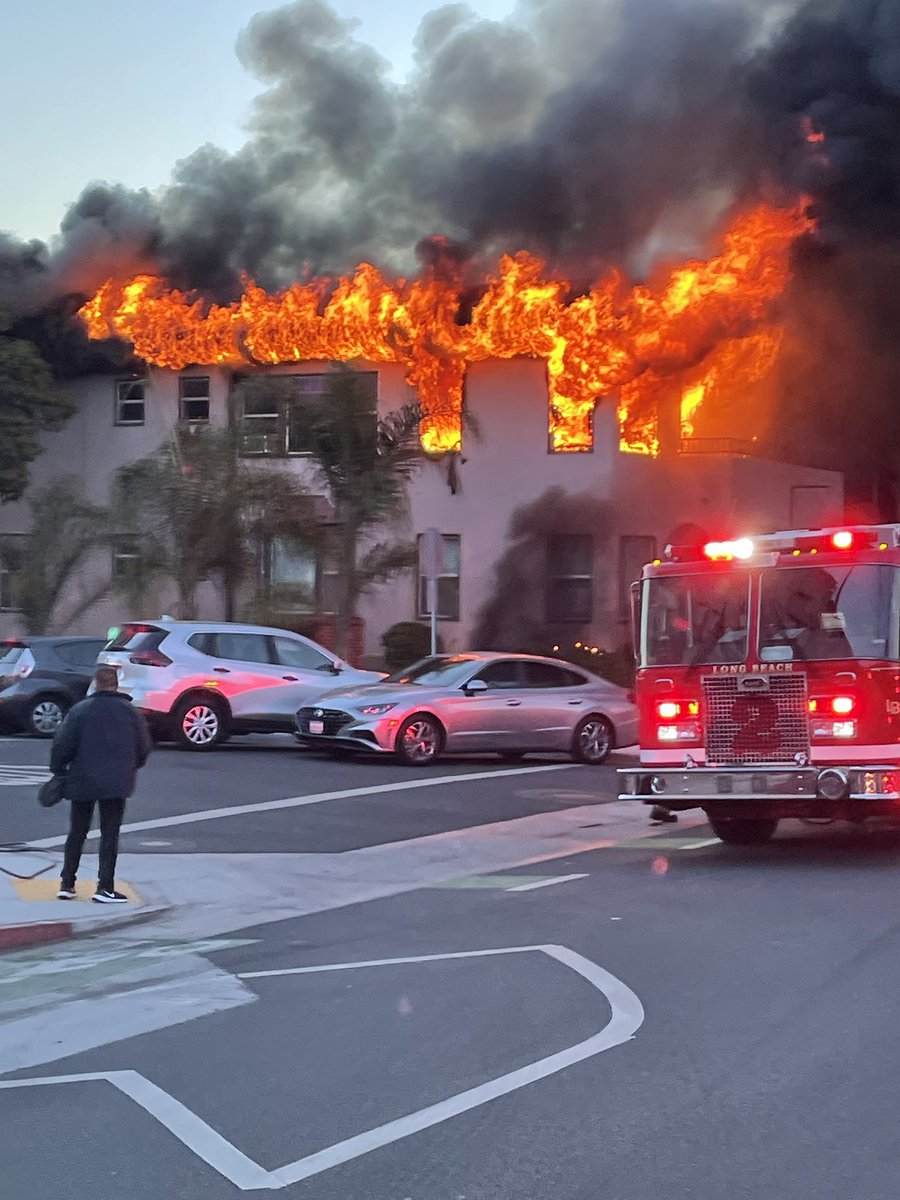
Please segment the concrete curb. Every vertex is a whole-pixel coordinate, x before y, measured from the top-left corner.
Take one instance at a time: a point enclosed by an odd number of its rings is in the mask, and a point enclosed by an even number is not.
[[[27,949],[38,945],[54,943],[75,938],[97,936],[122,928],[133,926],[167,914],[172,908],[168,905],[152,905],[106,919],[66,920],[37,922],[0,926],[0,952]]]

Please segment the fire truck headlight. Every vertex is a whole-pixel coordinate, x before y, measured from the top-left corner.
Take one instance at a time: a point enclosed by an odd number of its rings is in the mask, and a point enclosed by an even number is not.
[[[675,743],[682,743],[687,742],[696,743],[700,742],[700,725],[696,722],[678,722],[680,723],[661,725],[657,726],[657,737],[660,742]]]
[[[826,800],[835,801],[845,799],[849,794],[849,780],[846,772],[837,768],[826,768],[820,772],[817,781],[817,791],[820,797]]]
[[[812,731],[813,736],[817,738],[838,739],[851,739],[857,736],[857,723],[853,720],[815,722]]]

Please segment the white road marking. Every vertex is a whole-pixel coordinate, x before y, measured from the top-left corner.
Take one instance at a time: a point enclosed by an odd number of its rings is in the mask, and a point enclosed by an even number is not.
[[[115,1071],[8,1081],[0,1081],[0,1090],[106,1080],[132,1099],[194,1153],[240,1190],[279,1190],[432,1127],[631,1040],[645,1018],[640,999],[620,980],[583,956],[563,946],[537,945],[306,967],[244,974],[241,978],[258,978],[359,969],[372,966],[400,965],[524,953],[542,953],[576,972],[604,996],[612,1012],[608,1024],[599,1032],[581,1042],[449,1098],[304,1157],[270,1172],[243,1154],[185,1106],[135,1071]]]
[[[519,885],[506,889],[508,892],[522,892],[534,890],[588,877],[586,873],[579,874],[571,874],[550,879],[546,879],[523,885]]]
[[[51,773],[46,767],[37,765],[14,765],[0,764],[0,786],[15,786],[19,787],[38,784],[42,784],[51,778]]]
[[[544,772],[574,769],[577,764],[565,763],[499,770],[412,780],[294,797],[208,810],[201,810],[155,819],[125,824],[121,827],[121,833],[138,832],[264,812],[304,807],[339,800],[344,800],[408,790]],[[32,847],[49,848],[64,845],[67,837],[63,835],[28,842]],[[87,836],[92,840],[100,837],[100,829],[92,829]]]
[[[687,850],[693,850],[721,844],[720,838],[716,837],[688,843],[680,847],[680,849]]]

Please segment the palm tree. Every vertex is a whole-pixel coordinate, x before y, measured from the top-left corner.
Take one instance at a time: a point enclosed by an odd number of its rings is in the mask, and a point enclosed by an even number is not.
[[[21,610],[25,633],[42,635],[52,631],[65,631],[110,590],[110,576],[108,571],[86,588],[80,572],[91,555],[109,546],[108,512],[86,499],[76,478],[63,475],[35,492],[28,501],[31,517],[29,529],[24,536],[6,539],[3,549],[4,562],[14,575],[17,607]]]
[[[408,512],[408,483],[425,459],[419,436],[421,409],[411,403],[380,418],[372,409],[371,394],[355,372],[336,366],[324,394],[306,399],[304,411],[307,418],[306,439],[312,461],[329,494],[335,510],[337,525],[332,553],[338,581],[336,624],[337,654],[347,656],[350,621],[356,616],[359,598],[375,586],[416,563],[416,544],[408,539],[376,540],[378,533],[400,521]]]
[[[154,578],[169,578],[176,585],[180,618],[195,619],[198,614],[197,590],[204,580],[212,578],[219,582],[223,595],[226,619],[235,619],[238,589],[254,573],[268,540],[279,535],[312,536],[314,528],[312,501],[299,480],[285,472],[271,470],[270,464],[253,464],[241,459],[238,435],[233,429],[178,428],[156,452],[120,470],[114,484],[113,506],[118,532],[136,542],[138,554],[123,586],[127,595],[136,604]]]

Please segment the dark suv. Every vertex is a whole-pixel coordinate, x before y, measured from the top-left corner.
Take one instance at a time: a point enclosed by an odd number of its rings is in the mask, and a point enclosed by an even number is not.
[[[52,737],[70,707],[84,697],[93,676],[98,656],[106,644],[104,638],[62,636],[50,637],[26,637],[0,644],[0,725],[8,729],[23,730],[37,737]]]

